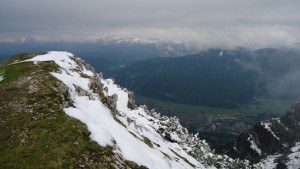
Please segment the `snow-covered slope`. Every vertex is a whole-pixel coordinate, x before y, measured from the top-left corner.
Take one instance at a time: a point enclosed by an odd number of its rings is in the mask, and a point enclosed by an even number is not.
[[[234,160],[225,155],[217,155],[212,152],[206,142],[198,139],[196,135],[192,135],[188,133],[187,129],[181,126],[177,118],[171,118],[162,116],[154,111],[150,111],[144,106],[137,107],[134,103],[133,97],[133,93],[115,84],[112,79],[103,79],[101,74],[97,74],[92,68],[80,59],[73,56],[73,54],[66,52],[59,52],[53,51],[43,55],[39,55],[25,61],[26,62],[31,61],[36,64],[47,61],[54,61],[59,67],[59,71],[50,73],[55,77],[66,85],[68,89],[69,98],[69,103],[64,104],[64,110],[66,114],[77,119],[86,124],[91,134],[90,138],[95,141],[101,146],[112,146],[114,152],[126,160],[132,161],[140,166],[156,169],[179,168],[247,168],[249,165],[247,161]]]

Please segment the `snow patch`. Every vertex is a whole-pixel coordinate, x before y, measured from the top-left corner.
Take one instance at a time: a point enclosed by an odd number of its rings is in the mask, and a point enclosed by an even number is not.
[[[38,64],[38,62],[47,61],[53,61],[62,68],[65,69],[73,69],[77,67],[77,64],[70,58],[74,57],[74,55],[70,53],[66,52],[55,51],[51,51],[46,54],[42,55],[40,55],[36,56],[30,59],[24,61],[31,61],[35,63],[36,64]]]
[[[2,81],[4,79],[2,75],[0,75],[0,81]]]
[[[292,153],[288,156],[289,160],[286,164],[287,166],[287,168],[291,168],[298,169],[300,168],[300,142],[296,142],[295,146],[291,148],[291,151],[294,153]]]
[[[280,140],[280,138],[276,136],[274,132],[271,130],[270,126],[272,125],[271,122],[261,122],[261,125],[265,127],[264,128],[268,130],[273,136],[274,137],[278,140]]]
[[[254,150],[260,155],[261,155],[261,150],[259,149],[254,141],[254,140],[251,134],[248,135],[250,135],[247,140],[248,141],[250,142],[250,147]]]
[[[267,158],[257,164],[262,168],[269,169],[277,168],[276,167],[277,164],[275,160],[281,155],[271,155],[267,157]]]
[[[292,153],[287,156],[288,158],[287,162],[285,163],[287,167],[287,168],[292,169],[299,169],[300,167],[300,142],[296,142],[294,147],[291,148]],[[257,164],[262,168],[276,168],[277,163],[276,160],[277,159],[281,156],[281,154],[278,154],[274,155],[270,155],[266,158]]]
[[[223,51],[220,51],[219,56],[223,56]]]
[[[295,152],[300,151],[300,142],[296,142],[294,147],[291,148],[292,152]]]

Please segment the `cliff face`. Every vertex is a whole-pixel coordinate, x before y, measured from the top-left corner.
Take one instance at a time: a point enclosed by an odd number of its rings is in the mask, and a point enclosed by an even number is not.
[[[30,168],[34,167],[41,168],[49,167],[56,168],[174,168],[246,168],[250,167],[247,161],[234,160],[225,155],[215,155],[206,142],[188,133],[187,129],[181,126],[177,118],[169,118],[154,111],[150,111],[144,106],[136,106],[133,97],[133,93],[117,85],[110,79],[103,79],[101,74],[96,73],[90,66],[80,59],[67,52],[50,52],[38,54],[24,54],[16,56],[0,64],[0,121],[0,168]]]
[[[254,163],[259,162],[262,164],[270,165],[276,167],[300,168],[300,159],[299,161],[300,153],[299,145],[300,141],[300,103],[295,103],[297,104],[292,105],[288,111],[283,115],[279,118],[276,118],[258,123],[250,130],[243,133],[232,143],[226,146],[222,151],[230,156],[234,158],[238,157],[243,159],[247,159]]]

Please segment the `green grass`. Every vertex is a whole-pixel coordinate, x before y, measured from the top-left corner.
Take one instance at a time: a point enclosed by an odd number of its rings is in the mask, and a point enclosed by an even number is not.
[[[25,72],[29,69],[31,68],[29,66],[32,64],[28,62],[24,63],[21,63],[23,64],[18,63],[11,65],[6,66],[2,73],[3,75],[4,80],[9,80],[15,77],[15,78],[19,76],[21,74]]]
[[[240,108],[236,109],[231,109],[217,108],[202,106],[195,106],[191,105],[174,103],[165,101],[158,100],[141,96],[136,96],[136,100],[138,104],[145,104],[160,110],[165,110],[175,112],[196,113],[210,114],[217,115],[232,115],[238,113],[242,116],[256,116],[260,114],[271,113],[281,113],[285,111],[289,108],[290,105],[294,103],[294,101],[290,100],[278,100],[272,99],[261,101],[261,103],[260,104],[246,105],[242,105]]]

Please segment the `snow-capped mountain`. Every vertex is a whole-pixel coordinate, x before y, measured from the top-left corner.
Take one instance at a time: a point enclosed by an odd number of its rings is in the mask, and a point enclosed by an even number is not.
[[[264,121],[258,123],[250,130],[243,133],[232,143],[226,148],[223,151],[230,155],[232,157],[238,157],[243,159],[247,159],[254,163],[257,162],[264,168],[281,168],[279,167],[288,168],[300,168],[300,146],[299,148],[300,140],[300,102],[291,106],[289,110],[283,115],[279,118],[274,118],[270,120]]]

